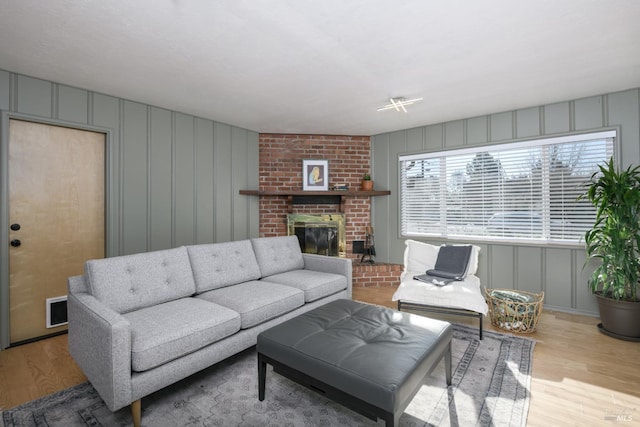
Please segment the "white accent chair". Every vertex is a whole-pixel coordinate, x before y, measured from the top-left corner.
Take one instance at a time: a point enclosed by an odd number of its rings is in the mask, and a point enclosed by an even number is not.
[[[472,251],[464,280],[460,281],[454,281],[444,286],[440,286],[413,279],[414,276],[425,274],[426,271],[434,268],[440,247],[426,243],[413,240],[405,240],[406,247],[404,255],[404,269],[400,277],[401,283],[391,299],[398,302],[398,310],[410,310],[452,315],[475,317],[479,318],[479,336],[482,340],[483,322],[483,317],[487,315],[488,309],[479,278],[475,274],[477,270],[480,247],[473,245]]]

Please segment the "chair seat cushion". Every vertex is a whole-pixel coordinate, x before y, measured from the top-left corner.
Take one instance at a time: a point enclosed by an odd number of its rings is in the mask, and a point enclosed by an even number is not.
[[[416,271],[417,272],[403,272],[402,279],[400,285],[394,294],[391,300],[396,301],[400,300],[420,304],[470,310],[485,315],[488,313],[488,307],[484,297],[481,291],[480,280],[477,276],[469,275],[462,281],[454,281],[444,286],[439,286],[412,279],[414,275],[424,274]]]
[[[242,329],[249,328],[286,313],[304,304],[304,293],[298,289],[292,287],[260,280],[261,281],[251,281],[213,290],[196,296],[196,298],[203,299],[227,307],[240,314]]]
[[[297,288],[304,292],[305,302],[311,302],[338,292],[347,288],[347,281],[345,276],[337,274],[306,270],[295,270],[263,278],[263,280]]]
[[[239,314],[228,308],[204,300],[188,297],[160,304],[124,314],[125,318],[130,322],[132,334],[132,370],[141,372],[158,366],[220,340],[235,333],[240,330],[241,319]]]

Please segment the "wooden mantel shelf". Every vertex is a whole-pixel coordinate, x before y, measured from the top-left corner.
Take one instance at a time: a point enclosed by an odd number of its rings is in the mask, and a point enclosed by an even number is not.
[[[247,195],[263,197],[264,196],[278,196],[287,197],[289,202],[289,213],[293,212],[293,204],[324,204],[340,204],[340,212],[344,213],[344,206],[347,197],[361,197],[384,196],[392,194],[389,190],[373,190],[369,191],[351,190],[333,191],[335,190],[325,191],[284,190],[239,190],[240,195]]]
[[[315,191],[293,190],[239,190],[239,193],[243,195],[268,196],[342,196],[347,197],[370,196],[378,196],[389,195],[392,193],[388,190],[376,190],[366,191],[354,190],[332,191],[334,190],[326,191]]]

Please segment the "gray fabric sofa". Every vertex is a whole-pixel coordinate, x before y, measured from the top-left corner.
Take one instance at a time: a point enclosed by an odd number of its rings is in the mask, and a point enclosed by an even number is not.
[[[256,344],[259,333],[286,320],[336,299],[352,297],[352,268],[350,259],[302,254],[296,236],[262,238],[224,243],[195,245],[145,253],[87,261],[84,275],[71,277],[68,281],[68,343],[70,353],[112,412],[131,404],[134,425],[140,425],[141,398],[214,364]]]

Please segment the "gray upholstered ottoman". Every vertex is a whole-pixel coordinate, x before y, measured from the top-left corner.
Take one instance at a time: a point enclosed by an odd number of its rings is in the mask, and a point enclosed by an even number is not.
[[[264,400],[265,394],[266,364],[271,364],[276,372],[319,392],[348,407],[374,420],[381,418],[386,421],[386,426],[396,426],[400,417],[423,383],[424,379],[440,360],[444,358],[447,385],[451,385],[451,340],[453,333],[450,323],[343,299],[331,302],[280,324],[258,335],[257,342],[259,385],[259,400]]]

